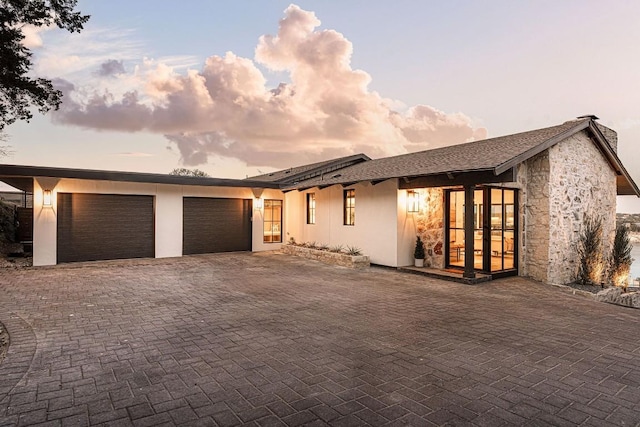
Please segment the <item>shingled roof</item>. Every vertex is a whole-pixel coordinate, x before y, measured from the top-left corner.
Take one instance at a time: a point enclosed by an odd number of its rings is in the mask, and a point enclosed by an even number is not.
[[[337,184],[345,185],[360,182],[377,182],[394,178],[412,178],[434,175],[476,172],[491,172],[497,176],[572,135],[585,129],[590,132],[596,144],[618,175],[618,194],[640,195],[640,191],[622,165],[619,159],[602,133],[591,117],[584,117],[551,127],[473,142],[363,162],[340,170],[332,174],[315,177],[289,186],[283,186],[285,190],[302,190],[315,187],[325,187]]]
[[[361,153],[353,155],[310,164],[304,165],[269,173],[247,178],[248,180],[255,181],[273,182],[283,184],[295,183],[318,176],[363,162],[371,160],[368,156]]]

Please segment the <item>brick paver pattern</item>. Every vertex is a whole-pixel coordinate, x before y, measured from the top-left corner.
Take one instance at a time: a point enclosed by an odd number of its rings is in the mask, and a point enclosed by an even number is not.
[[[276,253],[238,253],[183,257],[179,259],[119,261],[0,271],[0,318],[13,336],[8,355],[0,369],[0,425],[161,425],[346,426],[369,425],[534,425],[637,426],[640,419],[640,311],[601,303],[523,278],[508,278],[471,287],[379,268],[356,270],[329,266]]]

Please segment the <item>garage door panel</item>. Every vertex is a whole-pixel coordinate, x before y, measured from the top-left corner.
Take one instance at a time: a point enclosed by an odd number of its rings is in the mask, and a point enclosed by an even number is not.
[[[183,199],[183,254],[193,254],[238,251],[251,251],[251,200],[239,199],[209,198],[201,198],[189,197]]]
[[[154,209],[152,196],[94,194],[58,193],[58,209],[57,213],[58,229],[57,237],[58,249],[58,262],[67,262],[151,257],[155,255],[154,234]]]

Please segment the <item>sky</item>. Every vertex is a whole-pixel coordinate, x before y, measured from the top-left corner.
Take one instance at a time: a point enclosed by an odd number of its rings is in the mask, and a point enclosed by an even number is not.
[[[601,123],[619,132],[618,154],[635,180],[640,183],[640,2],[634,1],[449,1],[397,0],[393,2],[364,0],[283,1],[275,0],[193,1],[79,1],[77,9],[92,16],[80,34],[70,34],[57,29],[29,30],[25,43],[34,51],[34,75],[50,78],[65,95],[61,110],[6,127],[13,154],[2,161],[13,164],[166,173],[177,167],[197,168],[217,177],[241,178],[301,164],[362,152],[374,158],[421,150],[556,125],[584,114],[596,114]],[[618,212],[640,212],[640,198],[618,197]]]

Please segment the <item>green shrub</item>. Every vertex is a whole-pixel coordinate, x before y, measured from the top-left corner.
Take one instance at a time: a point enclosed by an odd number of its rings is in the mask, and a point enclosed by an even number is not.
[[[414,258],[417,259],[425,259],[425,250],[424,245],[419,235],[416,238],[416,242],[414,252]]]
[[[16,235],[16,229],[15,208],[13,205],[0,201],[0,241],[5,242],[14,242]]]

